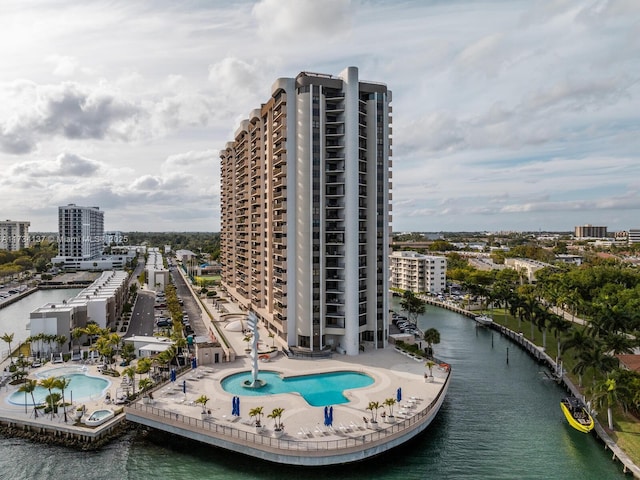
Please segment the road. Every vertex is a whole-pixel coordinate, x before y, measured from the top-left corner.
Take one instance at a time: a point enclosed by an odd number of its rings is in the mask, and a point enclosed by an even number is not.
[[[179,298],[183,299],[183,312],[187,312],[190,323],[196,336],[207,335],[208,331],[202,320],[202,316],[200,307],[197,303],[196,299],[192,296],[191,288],[185,281],[182,275],[176,269],[181,267],[173,266],[175,267],[171,267],[171,275],[176,287],[176,292]]]
[[[133,309],[128,329],[124,337],[126,338],[138,335],[153,335],[154,329],[154,310],[155,294],[152,292],[142,290],[138,290],[138,297]]]

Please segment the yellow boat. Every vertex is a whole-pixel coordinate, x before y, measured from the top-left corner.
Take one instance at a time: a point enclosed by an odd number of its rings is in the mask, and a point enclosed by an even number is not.
[[[581,400],[575,397],[564,397],[560,404],[562,410],[569,425],[580,432],[587,433],[591,431],[594,427],[594,421],[584,404]]]

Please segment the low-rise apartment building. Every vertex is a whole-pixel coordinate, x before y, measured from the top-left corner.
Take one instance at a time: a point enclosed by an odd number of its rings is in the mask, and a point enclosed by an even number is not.
[[[445,256],[434,256],[426,255],[411,251],[395,251],[390,256],[391,282],[392,288],[419,293],[438,293],[443,292],[446,288],[446,271],[447,265]]]

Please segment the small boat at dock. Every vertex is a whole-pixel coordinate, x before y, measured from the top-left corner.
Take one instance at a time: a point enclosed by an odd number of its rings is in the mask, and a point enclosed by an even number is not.
[[[489,325],[493,323],[493,319],[492,318],[488,316],[483,314],[475,317],[475,321],[480,325],[485,326]]]
[[[594,421],[583,402],[579,399],[575,397],[564,397],[561,402],[561,408],[569,425],[580,432],[587,433],[591,431],[594,427]]]

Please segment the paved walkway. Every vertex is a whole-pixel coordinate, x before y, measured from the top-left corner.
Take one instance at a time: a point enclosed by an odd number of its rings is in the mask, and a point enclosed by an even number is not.
[[[200,367],[177,378],[175,383],[170,383],[154,392],[153,407],[177,414],[199,418],[202,407],[194,401],[202,395],[208,396],[207,410],[211,411],[211,421],[234,423],[236,428],[254,432],[253,420],[247,415],[251,409],[262,406],[265,414],[263,424],[268,430],[273,428],[273,421],[265,417],[275,408],[285,408],[282,418],[288,437],[303,440],[321,437],[325,438],[363,430],[366,426],[364,419],[370,419],[371,411],[366,409],[370,401],[377,401],[381,406],[387,398],[396,398],[397,388],[402,388],[402,401],[393,409],[397,419],[413,416],[432,401],[442,388],[447,374],[438,367],[434,367],[434,382],[425,382],[424,375],[426,369],[422,360],[418,361],[400,353],[391,347],[383,350],[362,354],[356,357],[338,356],[331,359],[305,360],[287,358],[281,355],[268,362],[260,362],[260,371],[274,371],[285,377],[329,372],[348,371],[362,372],[373,377],[374,382],[371,386],[344,391],[349,402],[334,406],[333,433],[324,430],[324,408],[310,406],[299,393],[288,393],[260,396],[241,396],[240,418],[232,416],[232,399],[234,395],[223,390],[221,382],[224,378],[235,373],[251,371],[249,358],[240,358],[234,363]],[[387,408],[381,408],[378,412],[378,420],[382,426],[382,414]],[[183,386],[186,381],[186,395],[183,391]]]

